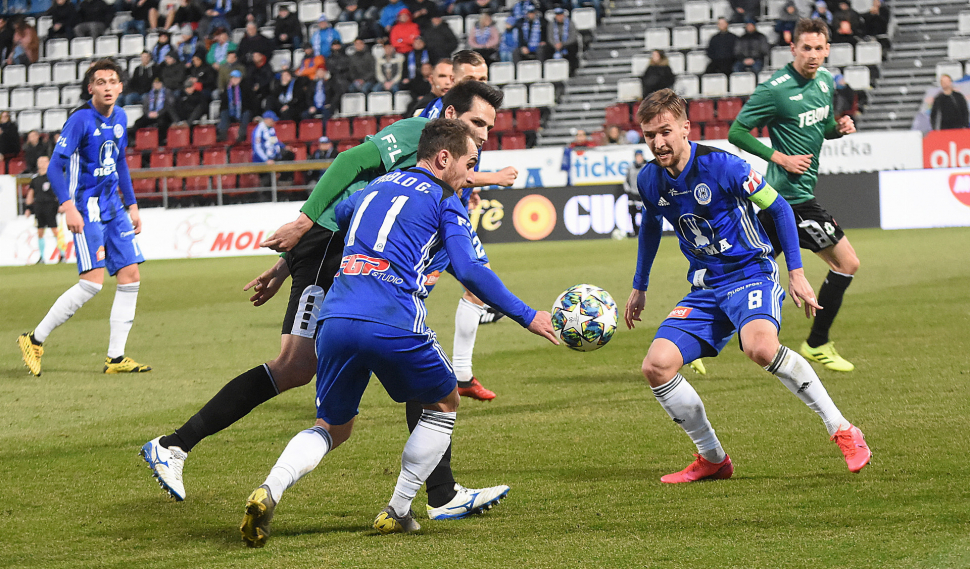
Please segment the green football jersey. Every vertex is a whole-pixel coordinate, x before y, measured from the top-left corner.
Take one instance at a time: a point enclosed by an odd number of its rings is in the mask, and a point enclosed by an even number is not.
[[[790,203],[799,204],[813,199],[818,175],[819,158],[826,133],[837,138],[833,99],[835,86],[832,74],[821,66],[813,79],[805,79],[790,63],[766,81],[760,84],[746,103],[736,119],[746,130],[767,126],[773,149],[788,155],[812,155],[810,168],[802,175],[792,174],[770,161],[766,175],[769,184]]]
[[[363,188],[381,173],[415,166],[417,162],[416,155],[421,132],[429,120],[425,118],[415,117],[398,121],[386,127],[375,135],[369,136],[367,140],[376,144],[380,152],[383,169],[378,171],[372,170],[364,170],[345,188],[330,203],[315,222],[332,231],[338,231],[338,226],[335,219],[335,206],[355,192]]]

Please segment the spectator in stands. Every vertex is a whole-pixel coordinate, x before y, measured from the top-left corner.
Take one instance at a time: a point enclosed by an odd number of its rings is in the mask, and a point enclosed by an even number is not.
[[[514,4],[512,9],[511,16],[506,20],[512,22],[516,27],[524,21],[529,10],[536,7],[534,3],[530,0],[520,0]]]
[[[828,10],[828,6],[825,0],[818,0],[815,4],[815,9],[810,17],[813,19],[822,19],[831,27],[833,20],[832,12]]]
[[[164,62],[158,69],[158,75],[167,89],[177,93],[181,89],[187,75],[185,67],[177,60],[175,50],[170,50],[165,56]]]
[[[311,80],[315,77],[317,68],[326,69],[326,63],[325,58],[321,55],[316,55],[313,48],[312,44],[308,43],[303,46],[304,55],[299,65],[295,71],[296,75]]]
[[[624,134],[617,125],[608,125],[605,130],[605,137],[602,145],[622,145],[627,143]]]
[[[146,50],[140,54],[140,64],[131,72],[131,76],[125,87],[125,94],[123,100],[123,105],[133,105],[140,104],[145,94],[149,92],[152,88],[153,79],[155,76],[155,67],[150,53]]]
[[[230,41],[228,31],[224,28],[217,28],[214,33],[215,42],[210,47],[207,54],[206,60],[215,70],[219,70],[221,65],[226,64],[229,52],[237,52],[238,47],[236,43]],[[248,63],[242,59],[238,52],[236,56],[239,62],[244,64]]]
[[[358,38],[354,42],[354,52],[349,56],[350,62],[350,73],[351,83],[349,87],[349,92],[357,92],[366,94],[372,91],[377,84],[377,77],[375,71],[377,63],[362,39]]]
[[[326,160],[336,158],[337,152],[332,142],[327,136],[321,136],[318,141],[318,145],[312,156],[313,160]]]
[[[412,14],[412,21],[419,26],[422,30],[429,25],[432,17],[439,12],[439,11],[433,0],[414,0],[409,3],[409,8]]]
[[[433,68],[428,78],[430,88],[428,93],[420,98],[415,97],[415,99],[405,112],[406,117],[414,116],[415,112],[423,110],[434,100],[444,96],[450,89],[453,85],[454,74],[452,60],[450,59],[441,59]]]
[[[389,3],[380,11],[379,23],[385,36],[389,33],[391,28],[397,21],[399,12],[407,8],[401,0],[389,0]]]
[[[217,85],[219,90],[223,90],[230,81],[230,74],[234,71],[239,71],[242,77],[243,75],[244,77],[246,68],[241,62],[239,62],[235,51],[229,51],[227,54],[226,62],[219,67],[217,71]]]
[[[841,26],[841,22],[848,22],[849,26],[849,32],[853,35],[857,35],[861,32],[862,26],[862,20],[860,14],[851,8],[850,3],[846,0],[840,0],[838,3],[838,10],[833,11],[833,27],[837,32]]]
[[[237,56],[242,63],[247,64],[252,61],[252,54],[256,52],[262,53],[267,59],[271,59],[274,51],[274,41],[262,35],[259,30],[255,22],[247,22],[245,29],[245,34],[238,44],[237,50]]]
[[[338,4],[341,9],[341,13],[338,17],[338,22],[356,22],[359,24],[363,23],[365,10],[360,8],[358,0],[339,0]]]
[[[641,211],[643,206],[638,187],[638,177],[640,172],[646,164],[646,160],[643,151],[638,149],[634,153],[634,161],[629,165],[628,170],[623,186],[624,192],[628,198],[628,211],[631,218],[633,231],[630,237],[634,237],[638,236],[640,223],[637,218]]]
[[[50,16],[52,21],[51,26],[48,31],[47,39],[56,38],[63,38],[70,39],[74,37],[74,27],[79,23],[77,9],[73,2],[69,0],[55,0],[51,7],[47,10],[46,15]]]
[[[120,11],[127,11],[131,13],[132,19],[125,23],[125,33],[145,35],[148,29],[154,29],[158,27],[159,12],[158,10],[159,4],[158,0],[119,0],[118,4]]]
[[[274,112],[268,110],[263,113],[262,119],[255,129],[251,140],[252,148],[252,162],[257,163],[273,164],[279,160],[293,160],[294,152],[279,142],[275,129],[275,122],[280,119]],[[261,183],[264,187],[269,185],[269,174],[260,174]]]
[[[855,91],[846,82],[842,74],[836,74],[832,77],[836,87],[833,104],[833,113],[837,120],[843,116],[847,115],[852,117],[856,114],[858,97]]]
[[[316,74],[312,81],[307,82],[303,96],[305,98],[304,105],[305,110],[302,118],[316,118],[323,119],[325,127],[327,121],[333,114],[339,104],[339,99],[342,94],[334,82],[330,80],[329,74],[324,68],[317,68]]]
[[[651,58],[641,78],[642,90],[642,95],[644,99],[653,92],[666,88],[672,88],[675,82],[675,76],[669,65],[669,61],[663,50],[654,50],[651,54]]]
[[[711,37],[709,43],[707,50],[707,55],[710,61],[705,73],[721,73],[728,75],[733,71],[736,55],[738,37],[729,31],[728,19],[722,17],[717,20],[718,32]],[[642,96],[646,97],[648,93],[644,91]]]
[[[776,19],[774,29],[778,36],[778,46],[789,46],[792,42],[793,36],[793,32],[799,18],[798,10],[794,0],[787,0],[778,19]]]
[[[303,33],[303,27],[296,14],[292,13],[287,3],[279,6],[279,12],[274,25],[274,36],[276,41],[277,47],[287,49],[300,49],[302,45]]]
[[[420,36],[420,30],[417,24],[413,22],[410,10],[405,8],[398,13],[398,21],[391,29],[389,35],[389,42],[398,54],[406,54],[413,50],[414,39]]]
[[[269,4],[269,0],[232,0],[233,5],[228,16],[229,22],[233,28],[243,27],[245,23],[251,22],[255,22],[258,27],[266,26]]]
[[[520,47],[519,34],[519,30],[513,19],[510,17],[505,20],[503,25],[504,29],[500,36],[500,41],[498,51],[498,57],[501,62],[510,62],[517,63],[520,58],[519,47]]]
[[[232,8],[233,0],[203,0],[203,15],[199,22],[197,30],[202,38],[213,34],[216,29],[221,28],[226,30],[233,29],[228,19],[229,12]]]
[[[12,25],[7,18],[0,15],[0,62],[5,61],[12,54],[13,46],[14,30],[12,29]]]
[[[78,5],[78,24],[74,27],[75,36],[88,36],[96,38],[103,34],[110,25],[114,15],[114,8],[106,3],[102,0],[82,0]]]
[[[167,29],[175,25],[182,26],[188,24],[198,24],[205,14],[202,6],[198,0],[179,0],[179,6],[175,9],[169,9],[165,21],[164,28]],[[200,25],[199,32],[203,31]]]
[[[170,52],[176,49],[170,42],[170,34],[168,30],[159,30],[156,44],[152,47],[151,54],[155,65],[160,66],[164,64],[165,56]]]
[[[431,60],[436,61],[443,58],[449,58],[458,48],[459,42],[450,26],[445,23],[440,15],[436,15],[432,17],[430,26],[422,31],[422,36],[425,39],[429,49]]]
[[[578,66],[578,36],[563,8],[558,7],[554,9],[554,19],[547,24],[545,53],[543,59],[565,59],[569,62],[570,74],[572,74]]]
[[[418,36],[414,39],[413,50],[404,55],[404,65],[401,85],[401,89],[414,92],[411,86],[414,81],[421,82],[422,78],[422,65],[431,63],[430,54],[422,36]]]
[[[889,10],[881,0],[872,0],[872,4],[868,12],[861,15],[863,21],[862,28],[862,35],[874,37],[887,34],[890,15]]]
[[[412,99],[408,106],[409,107],[417,100],[423,98],[429,94],[431,90],[430,78],[433,72],[433,67],[429,62],[421,65],[418,78],[414,78],[409,81],[406,89],[410,92]],[[413,116],[413,110],[409,114],[406,109],[404,116]],[[402,89],[406,88],[402,84]],[[428,106],[426,101],[425,106]]]
[[[760,17],[761,11],[761,4],[760,0],[729,0],[731,11],[731,23],[740,23],[748,21],[755,21]]]
[[[466,0],[458,3],[455,10],[455,14],[463,16],[485,13],[496,13],[504,6],[504,2],[500,5],[497,0]]]
[[[533,6],[528,9],[525,17],[520,26],[520,59],[525,60],[534,60],[538,59],[546,43],[543,38],[544,33],[542,19],[539,17],[538,10]]]
[[[217,128],[217,139],[220,143],[226,140],[229,127],[231,123],[239,123],[240,127],[237,140],[232,142],[243,142],[246,138],[246,127],[252,119],[252,104],[250,100],[251,93],[245,90],[241,84],[243,79],[243,73],[239,70],[232,70],[229,75],[229,82],[220,95],[220,118]]]
[[[954,89],[952,79],[949,75],[943,74],[940,78],[940,86],[943,91],[934,98],[931,110],[931,124],[933,129],[938,130],[969,128],[970,123],[970,115],[966,99],[962,93]]]
[[[36,130],[31,130],[27,135],[26,143],[23,146],[24,157],[27,173],[37,173],[37,159],[42,156],[51,156],[52,148],[49,141],[43,140],[40,133]]]
[[[17,123],[11,119],[11,115],[9,111],[2,111],[0,114],[0,161],[17,156],[21,151],[21,141]]]
[[[205,59],[206,53],[204,43],[195,34],[190,25],[184,24],[181,28],[181,41],[177,47],[179,58],[187,66],[191,65],[193,57],[197,55]]]
[[[210,66],[205,61],[199,53],[192,56],[190,67],[188,69],[188,76],[194,79],[197,83],[198,88],[207,102],[212,100],[212,95],[218,86],[218,77],[216,71]]]
[[[496,61],[500,39],[498,31],[493,23],[492,16],[488,13],[482,13],[479,17],[473,29],[467,35],[467,40],[469,48],[477,52],[489,63]]]
[[[341,38],[337,32],[330,24],[326,15],[321,14],[318,19],[318,29],[314,31],[311,37],[312,46],[315,54],[325,58],[329,58],[331,54],[332,45],[335,41],[339,42]]]
[[[342,93],[348,91],[352,82],[350,57],[343,48],[339,40],[334,40],[331,46],[331,55],[326,62],[326,67],[329,72],[331,81],[335,82],[335,87]]]
[[[168,124],[183,125],[195,125],[208,111],[208,101],[197,87],[196,79],[190,77],[186,79],[173,104],[168,109]]]
[[[267,108],[274,111],[282,120],[298,121],[305,110],[305,80],[295,78],[290,70],[285,69],[280,72],[280,78],[273,83],[267,104]]]
[[[768,40],[762,33],[758,31],[754,22],[750,21],[746,23],[745,32],[738,40],[736,48],[736,59],[734,71],[738,72],[749,71],[757,74],[763,68],[765,59],[770,52],[770,46]]]
[[[260,52],[253,52],[253,62],[246,66],[246,71],[244,75],[244,88],[249,89],[252,94],[252,103],[258,107],[253,109],[254,116],[260,113],[260,109],[266,109],[265,102],[271,95],[272,85],[275,79],[275,75],[265,56]]]
[[[383,52],[375,62],[375,74],[377,78],[377,83],[372,91],[389,91],[395,94],[400,88],[400,84],[403,76],[404,56],[397,52],[393,45],[389,41],[383,45]]]
[[[18,19],[14,27],[13,44],[13,48],[12,53],[8,59],[8,63],[27,65],[36,62],[39,58],[39,39],[35,28],[22,19]]]
[[[143,113],[134,123],[134,128],[138,129],[155,126],[159,128],[159,143],[164,146],[164,142],[167,134],[167,116],[169,108],[174,102],[175,97],[172,92],[166,89],[160,78],[156,77],[153,81],[151,90],[143,96],[142,103]]]
[[[576,131],[574,140],[570,143],[569,148],[583,148],[592,147],[596,145],[588,138],[585,130],[580,129]]]

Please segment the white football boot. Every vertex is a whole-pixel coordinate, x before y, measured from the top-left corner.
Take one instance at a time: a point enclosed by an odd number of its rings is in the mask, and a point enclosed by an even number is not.
[[[490,509],[509,493],[510,487],[506,485],[502,485],[481,489],[467,489],[456,482],[455,487],[457,494],[451,501],[443,506],[435,508],[427,505],[427,511],[429,518],[434,520],[451,519],[460,519],[472,514],[480,514]]]
[[[163,490],[164,490],[178,501],[183,501],[185,497],[185,491],[182,479],[182,473],[187,454],[178,447],[166,448],[159,444],[160,436],[148,442],[142,447],[140,454],[148,464]]]

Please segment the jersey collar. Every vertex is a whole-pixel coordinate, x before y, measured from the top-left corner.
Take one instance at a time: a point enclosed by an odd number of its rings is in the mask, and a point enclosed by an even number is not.
[[[438,185],[442,188],[443,193],[442,200],[453,195],[457,195],[457,192],[447,183],[434,175],[428,170],[421,167],[416,166],[404,169],[405,171],[424,174],[433,180]]]
[[[684,168],[676,178],[672,177],[667,169],[663,167],[660,167],[666,179],[671,183],[684,182],[688,172],[692,169],[697,153],[697,147],[696,143],[689,141],[690,152],[690,156],[688,161]]]

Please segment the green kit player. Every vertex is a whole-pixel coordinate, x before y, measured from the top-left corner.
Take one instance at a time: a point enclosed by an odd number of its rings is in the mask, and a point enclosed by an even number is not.
[[[833,117],[835,85],[832,74],[821,65],[829,53],[829,29],[821,19],[800,19],[794,31],[792,47],[793,61],[757,87],[730,129],[729,141],[740,148],[768,161],[767,180],[789,203],[794,211],[798,227],[800,246],[815,253],[829,265],[830,270],[820,290],[818,301],[823,308],[817,311],[809,337],[801,346],[800,352],[805,358],[837,371],[852,371],[854,366],[839,355],[829,337],[829,331],[842,303],[843,296],[860,264],[852,245],[832,216],[817,203],[813,192],[818,178],[819,156],[824,139],[833,139],[855,132],[854,122],[847,115],[837,120]],[[771,240],[777,255],[781,250],[776,230],[771,218],[762,212],[759,217]],[[749,133],[752,128],[767,126],[773,148],[764,145]]]

